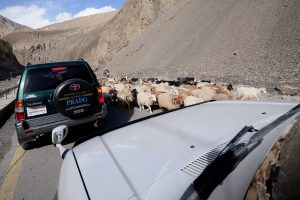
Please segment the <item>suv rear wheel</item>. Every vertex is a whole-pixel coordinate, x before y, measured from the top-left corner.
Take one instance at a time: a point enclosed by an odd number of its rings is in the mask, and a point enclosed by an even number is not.
[[[24,150],[30,150],[36,147],[37,146],[37,142],[25,142],[27,143],[22,143],[21,145]]]

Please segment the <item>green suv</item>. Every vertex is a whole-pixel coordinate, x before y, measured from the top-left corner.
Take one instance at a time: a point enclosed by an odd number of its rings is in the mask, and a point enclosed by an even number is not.
[[[70,127],[87,123],[101,121],[107,114],[107,107],[104,101],[101,88],[94,73],[86,61],[82,60],[75,61],[51,63],[31,65],[26,66],[19,84],[16,100],[15,111],[16,121],[15,125],[18,138],[20,144],[24,149],[28,149],[41,135],[50,134],[53,128],[63,124]]]

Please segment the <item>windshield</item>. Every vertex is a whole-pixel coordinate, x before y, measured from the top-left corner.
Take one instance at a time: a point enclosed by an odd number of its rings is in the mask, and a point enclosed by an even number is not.
[[[28,70],[27,75],[27,76],[24,87],[24,92],[27,93],[46,90],[52,90],[54,89],[60,84],[66,80],[71,79],[81,79],[93,84],[93,80],[86,66],[82,64],[80,65],[76,65],[58,66],[46,68],[40,68],[32,69]]]

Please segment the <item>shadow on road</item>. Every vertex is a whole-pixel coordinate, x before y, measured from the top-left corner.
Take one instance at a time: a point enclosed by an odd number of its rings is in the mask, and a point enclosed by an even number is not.
[[[130,110],[114,105],[108,105],[108,112],[107,116],[103,121],[103,125],[100,127],[94,127],[92,123],[75,127],[70,128],[69,131],[67,138],[63,141],[64,146],[65,145],[74,143],[78,139],[83,137],[88,138],[95,135],[101,135],[101,133],[104,130],[129,122],[136,111],[134,109]],[[47,145],[51,145],[52,144],[51,139],[51,133],[38,139],[38,144],[34,144],[33,143],[32,148],[40,148]]]

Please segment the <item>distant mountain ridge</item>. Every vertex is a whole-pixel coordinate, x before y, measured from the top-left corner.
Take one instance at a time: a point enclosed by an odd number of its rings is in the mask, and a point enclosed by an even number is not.
[[[29,27],[19,24],[7,18],[0,15],[0,38],[8,34],[19,30],[26,29],[30,29]]]
[[[136,0],[130,0],[122,6],[121,11],[115,12],[103,13],[75,19],[34,30],[17,32],[6,35],[3,39],[8,41],[12,44],[15,53],[20,63],[25,64],[29,62],[33,63],[39,63],[84,58],[92,65],[95,70],[105,67],[106,63],[111,60],[114,54],[125,47],[151,24],[156,18],[162,14],[175,3],[180,0],[158,0],[154,1]]]

